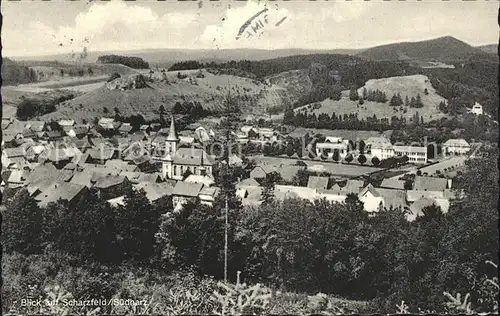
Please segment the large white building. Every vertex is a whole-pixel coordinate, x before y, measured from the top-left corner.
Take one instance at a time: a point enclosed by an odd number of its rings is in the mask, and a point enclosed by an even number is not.
[[[321,156],[327,154],[328,158],[332,158],[336,150],[339,154],[340,160],[346,157],[349,152],[349,141],[343,139],[339,137],[327,137],[324,143],[316,143],[316,155]]]
[[[467,153],[470,151],[471,147],[468,142],[464,139],[450,139],[444,143],[443,146],[443,153],[446,155],[451,155],[453,154],[458,155],[462,155]]]
[[[423,164],[427,163],[427,148],[425,147],[407,146],[393,146],[394,152],[396,156],[406,156],[409,158],[409,162],[412,163],[419,163]]]
[[[387,138],[381,136],[379,137],[372,137],[368,138],[365,142],[365,153],[371,155],[372,157],[376,157],[381,160],[387,159],[395,155],[393,146]]]

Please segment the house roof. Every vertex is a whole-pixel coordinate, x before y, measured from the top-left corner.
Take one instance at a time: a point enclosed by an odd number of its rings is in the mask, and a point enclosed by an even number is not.
[[[98,148],[94,147],[87,150],[87,154],[93,159],[106,160],[108,160],[112,158],[114,153],[114,149],[106,146],[101,145]]]
[[[184,181],[190,183],[199,183],[203,184],[208,187],[214,184],[215,183],[213,179],[209,176],[197,175],[192,174],[188,176]]]
[[[413,190],[430,191],[442,191],[446,189],[448,181],[444,178],[439,178],[420,176],[416,176],[414,182]]]
[[[399,208],[399,207],[403,208],[407,207],[406,197],[406,193],[404,190],[392,189],[376,188],[376,190],[379,194],[384,200],[384,206],[387,208],[391,207],[395,208]]]
[[[220,189],[216,187],[205,187],[200,191],[199,196],[199,197],[203,199],[206,197],[210,197],[209,199],[213,200],[219,193],[220,191]]]
[[[393,147],[394,151],[398,151],[412,153],[423,153],[427,154],[427,147],[415,146],[396,146],[394,145]]]
[[[15,184],[25,183],[27,174],[25,171],[21,170],[12,170],[11,174],[10,174],[7,182],[10,183],[17,183]]]
[[[113,207],[125,206],[125,195],[120,196],[115,198],[108,199],[107,202],[108,203]]]
[[[153,183],[157,182],[160,178],[160,175],[157,173],[153,173],[133,172],[121,172],[120,175],[125,176],[133,183],[139,183],[144,182]]]
[[[137,170],[137,166],[133,165],[131,165],[126,161],[125,161],[118,159],[110,159],[112,160],[107,160],[104,165],[111,170],[118,171],[133,171]]]
[[[24,156],[26,152],[25,148],[21,147],[17,147],[13,148],[4,148],[3,150],[7,156],[8,157],[10,158],[15,157],[22,157]]]
[[[447,213],[449,209],[450,204],[448,200],[444,199],[440,199],[428,198],[424,197],[414,202],[409,208],[411,212],[407,216],[407,221],[412,221],[419,217],[424,215],[423,209],[430,206],[434,204],[440,208],[442,213]]]
[[[255,179],[251,178],[248,178],[241,181],[236,185],[240,187],[245,186],[260,186],[260,185]]]
[[[404,187],[405,181],[396,179],[389,178],[385,178],[382,182],[380,186],[380,187],[385,188],[400,189],[404,189]]]
[[[82,185],[89,187],[92,185],[92,178],[94,173],[90,170],[84,170],[80,172],[75,172],[71,180],[70,179],[70,183]]]
[[[205,166],[209,166],[213,164],[212,160],[207,153],[203,149],[195,148],[179,148],[173,157],[174,164],[193,165],[199,166],[203,165]]]
[[[133,128],[130,123],[121,123],[123,124],[119,127],[118,131],[121,132],[126,133],[130,132]]]
[[[327,177],[309,176],[307,187],[309,188],[316,189],[327,189],[329,178]]]
[[[45,126],[45,122],[41,121],[27,121],[25,127],[26,128],[28,128],[34,132],[39,132],[43,131],[43,130]]]
[[[61,120],[57,123],[61,126],[73,126],[75,123],[75,121],[73,120]]]
[[[178,196],[197,197],[199,193],[203,187],[203,184],[199,183],[190,183],[182,181],[178,181],[176,184],[172,193],[172,195]]]
[[[388,139],[382,136],[375,137],[373,136],[371,137],[370,137],[364,141],[366,146],[371,145],[372,150],[373,149],[378,148],[385,149],[390,148],[393,146],[392,145]]]
[[[145,191],[147,199],[152,202],[164,196],[168,196],[172,195],[174,188],[175,184],[170,182],[156,183],[145,182],[141,182],[136,185],[134,185],[134,189],[138,190],[142,189]]]
[[[130,140],[135,142],[142,141],[149,138],[149,135],[144,131],[137,131],[137,132],[129,136]]]
[[[39,202],[39,207],[45,207],[52,202],[56,202],[61,199],[64,200],[71,201],[81,192],[85,189],[85,186],[69,183],[64,183],[66,184],[57,185],[55,189],[50,192],[46,197]]]
[[[93,185],[97,188],[98,188],[102,189],[107,188],[124,183],[127,179],[125,176],[121,175],[103,175],[105,176],[101,176],[96,179],[96,183]]]
[[[306,199],[312,202],[316,197],[316,190],[311,188],[305,187],[296,186],[282,185],[275,185],[274,193],[276,198],[280,200],[283,200],[287,198],[297,198]]]
[[[345,186],[341,186],[337,183],[333,185],[331,189],[332,193],[335,193],[341,195],[346,195],[351,193],[358,194],[362,189],[363,185],[363,181],[359,180],[347,180]]]

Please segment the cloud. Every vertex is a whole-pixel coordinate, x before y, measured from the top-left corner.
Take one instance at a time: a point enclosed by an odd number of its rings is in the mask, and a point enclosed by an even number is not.
[[[40,22],[33,22],[21,30],[15,31],[10,31],[4,35],[4,47],[7,52],[13,51],[15,48],[24,47],[21,53],[33,54],[33,52],[59,53],[80,52],[86,46],[91,50],[115,50],[158,47],[159,46],[182,47],[186,42],[186,38],[193,38],[192,34],[185,34],[185,30],[190,28],[194,22],[195,13],[183,12],[173,12],[160,16],[150,8],[126,3],[122,1],[111,1],[104,3],[94,2],[89,6],[88,10],[77,15],[73,25],[52,28]]]

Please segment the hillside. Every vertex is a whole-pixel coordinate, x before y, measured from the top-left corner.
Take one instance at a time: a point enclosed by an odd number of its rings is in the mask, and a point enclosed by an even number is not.
[[[397,43],[379,46],[367,49],[356,55],[367,60],[390,60],[394,61],[401,60],[436,60],[440,61],[461,60],[466,59],[475,54],[484,54],[480,49],[475,48],[464,42],[450,36],[446,36],[435,39],[416,42],[411,42]]]
[[[303,90],[307,90],[307,82],[299,72],[285,76],[291,84],[288,89],[279,76],[269,80],[277,83],[269,85],[247,78],[228,75],[215,75],[207,71],[202,71],[204,78],[197,77],[199,71],[184,71],[181,73],[188,76],[184,79],[179,79],[176,72],[166,72],[168,82],[162,81],[162,72],[154,72],[152,81],[147,81],[147,87],[127,89],[114,89],[114,82],[108,83],[101,86],[59,106],[56,112],[44,116],[45,119],[58,118],[91,119],[105,115],[104,108],[111,112],[117,107],[122,115],[126,116],[140,113],[144,116],[151,118],[157,116],[156,112],[161,104],[168,110],[177,102],[200,102],[204,108],[216,111],[221,109],[228,92],[228,83],[230,87],[232,96],[236,98],[243,113],[264,114],[268,108],[282,105],[285,99],[290,102],[299,97]],[[124,80],[120,77],[117,82]]]
[[[477,48],[484,52],[492,54],[498,54],[498,44],[488,44],[490,45],[486,45],[478,46]]]
[[[426,121],[437,119],[446,116],[438,110],[439,102],[446,100],[438,95],[432,86],[429,79],[425,76],[421,75],[414,75],[410,76],[393,77],[380,79],[370,79],[358,90],[358,94],[362,95],[364,88],[374,91],[378,89],[386,93],[388,100],[395,94],[399,93],[404,100],[407,95],[411,100],[411,97],[421,96],[424,108],[417,108],[403,107],[406,112],[400,110],[400,107],[393,107],[389,106],[389,102],[381,103],[365,101],[363,105],[358,105],[358,101],[351,101],[349,98],[349,91],[343,91],[341,100],[336,101],[329,99],[320,102],[320,107],[315,109],[313,105],[307,105],[296,109],[295,112],[313,113],[317,116],[323,113],[340,115],[357,113],[359,119],[364,119],[375,116],[380,119],[385,118],[390,120],[392,116],[404,117],[408,120],[414,116],[417,111]],[[425,88],[429,93],[425,96]]]

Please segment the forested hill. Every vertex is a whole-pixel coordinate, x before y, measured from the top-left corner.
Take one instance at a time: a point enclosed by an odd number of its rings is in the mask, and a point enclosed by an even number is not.
[[[368,60],[426,60],[449,61],[463,60],[475,55],[488,55],[485,52],[451,36],[448,36],[430,40],[415,42],[398,43],[379,46],[368,49],[358,54],[357,56]]]
[[[2,77],[2,85],[14,85],[35,82],[36,80],[36,73],[28,67],[22,65],[12,60],[7,58],[3,58],[2,61],[1,73]]]

